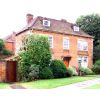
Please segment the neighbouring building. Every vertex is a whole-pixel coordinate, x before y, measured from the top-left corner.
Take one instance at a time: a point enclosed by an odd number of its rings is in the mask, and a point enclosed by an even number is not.
[[[35,17],[31,14],[27,14],[26,18],[27,22],[26,28],[25,26],[20,32],[18,32],[13,34],[6,40],[12,42],[14,44],[13,51],[15,54],[16,56],[19,51],[22,44],[23,37],[28,34],[43,34],[47,36],[48,36],[48,40],[50,44],[50,46],[52,53],[52,59],[59,59],[63,60],[67,68],[69,66],[74,66],[78,67],[80,65],[84,67],[91,66],[92,66],[93,54],[93,40],[92,36],[89,35],[84,32],[75,24],[73,24],[66,21],[68,20],[63,19],[59,20],[43,17],[39,16],[34,18]]]

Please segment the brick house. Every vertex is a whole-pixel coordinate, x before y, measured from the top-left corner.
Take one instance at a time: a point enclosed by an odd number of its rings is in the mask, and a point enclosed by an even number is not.
[[[15,40],[12,40],[14,44],[15,45],[13,50],[16,56],[19,51],[22,43],[22,41],[23,37],[28,34],[43,34],[47,36],[48,36],[48,41],[49,41],[52,53],[52,59],[59,59],[63,60],[67,68],[69,66],[74,66],[78,67],[80,65],[84,67],[90,66],[92,65],[93,53],[93,40],[92,36],[89,35],[84,32],[76,25],[68,22],[64,19],[59,20],[43,17],[39,16],[35,18],[34,17],[33,15],[29,14],[28,13],[26,17],[27,19],[27,23],[26,27],[25,27],[19,32],[15,34],[13,34],[13,39]]]

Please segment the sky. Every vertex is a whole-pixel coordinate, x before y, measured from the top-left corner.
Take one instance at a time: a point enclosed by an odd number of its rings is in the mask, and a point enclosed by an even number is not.
[[[100,14],[100,0],[0,0],[0,38],[5,37],[12,33],[13,32],[17,32],[21,30],[26,24],[26,14],[29,13],[33,14],[35,16],[33,17],[40,16],[47,17],[57,19],[65,19],[70,22],[75,23],[76,20],[79,16],[84,15],[95,13],[96,13]]]

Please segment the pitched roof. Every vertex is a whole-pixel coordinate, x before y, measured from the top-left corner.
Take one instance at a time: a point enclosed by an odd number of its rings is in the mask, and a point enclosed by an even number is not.
[[[19,34],[24,32],[25,31],[29,30],[30,29],[40,30],[45,31],[55,32],[60,33],[72,35],[75,35],[87,37],[91,37],[91,38],[93,37],[87,34],[81,30],[78,31],[80,32],[75,32],[72,27],[74,26],[72,25],[76,25],[71,23],[70,23],[65,20],[59,20],[43,17],[39,16],[35,18],[34,18],[30,24],[29,24],[16,34],[16,35],[20,35]],[[43,24],[43,20],[47,20],[50,21],[50,27],[44,27]]]

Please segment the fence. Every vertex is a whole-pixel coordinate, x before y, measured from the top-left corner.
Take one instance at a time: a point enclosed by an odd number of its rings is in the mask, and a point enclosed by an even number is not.
[[[17,62],[15,61],[0,61],[0,82],[16,82],[16,70]]]

